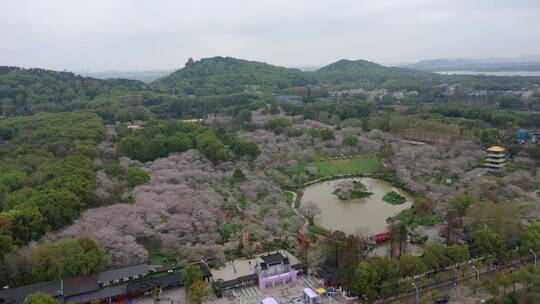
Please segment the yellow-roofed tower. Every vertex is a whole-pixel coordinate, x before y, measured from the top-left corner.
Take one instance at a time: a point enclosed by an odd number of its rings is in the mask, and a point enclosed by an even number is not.
[[[487,149],[487,158],[485,159],[484,166],[494,171],[498,171],[502,169],[506,166],[506,152],[505,154],[506,149],[502,147],[498,146],[493,146]]]

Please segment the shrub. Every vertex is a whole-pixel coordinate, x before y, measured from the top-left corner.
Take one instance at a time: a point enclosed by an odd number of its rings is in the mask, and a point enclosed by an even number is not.
[[[343,139],[342,143],[345,145],[352,147],[357,146],[359,142],[358,138],[355,135],[351,134],[347,134]]]
[[[236,170],[235,168],[234,174],[233,172],[231,183],[235,184],[236,183],[240,183],[245,181],[246,179],[246,177],[244,173],[241,169],[237,168]]]
[[[386,193],[383,198],[384,201],[390,204],[395,205],[400,205],[405,203],[406,202],[406,198],[402,196],[398,193],[394,191],[392,191],[387,193]]]
[[[276,134],[280,134],[286,130],[284,129],[286,129],[292,126],[292,122],[285,118],[281,117],[277,118],[267,121],[264,126],[267,129],[275,133]]]
[[[113,176],[118,176],[120,172],[120,166],[118,162],[116,161],[114,161],[110,163],[105,167],[105,172],[110,175]]]
[[[127,169],[125,173],[125,177],[129,187],[133,188],[139,185],[146,183],[150,178],[149,174],[144,170],[140,168],[135,167],[131,167]]]
[[[326,128],[314,128],[310,130],[310,133],[313,138],[319,138],[324,141],[326,141],[331,140],[335,138],[333,130]]]
[[[50,294],[39,292],[37,292],[29,295],[26,300],[25,303],[32,304],[58,304],[58,300],[57,302]]]
[[[289,127],[285,129],[285,131],[286,135],[290,137],[297,137],[302,135],[303,134],[303,130],[299,128]]]

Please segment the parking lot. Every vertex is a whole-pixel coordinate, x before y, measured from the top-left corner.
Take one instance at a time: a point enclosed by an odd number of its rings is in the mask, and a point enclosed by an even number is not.
[[[267,288],[263,294],[257,286],[246,287],[227,292],[225,296],[228,300],[238,304],[259,304],[261,299],[267,297],[275,297],[280,303],[287,304],[298,304],[303,303],[302,296],[302,290],[308,286],[314,290],[324,286],[322,281],[312,276],[299,276],[297,282],[283,285],[277,285],[273,288]],[[337,302],[341,302],[336,298],[322,295],[322,303]]]

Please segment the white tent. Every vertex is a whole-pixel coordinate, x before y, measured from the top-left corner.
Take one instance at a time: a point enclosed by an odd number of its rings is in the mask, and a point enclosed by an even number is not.
[[[261,304],[279,304],[279,303],[276,298],[272,297],[266,297],[261,300]]]
[[[309,304],[316,303],[321,303],[321,299],[319,294],[311,288],[304,288],[303,291],[304,298],[305,302]]]

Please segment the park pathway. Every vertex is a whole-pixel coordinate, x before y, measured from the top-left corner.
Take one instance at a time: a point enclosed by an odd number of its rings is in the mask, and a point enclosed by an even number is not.
[[[292,205],[293,210],[296,215],[302,217],[304,220],[304,224],[301,229],[301,232],[306,232],[309,223],[307,219],[299,212],[299,208],[296,208],[296,201],[298,196],[296,192],[287,190],[283,192],[292,193],[293,196]]]

